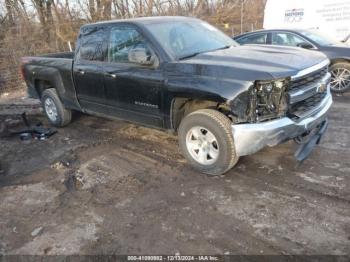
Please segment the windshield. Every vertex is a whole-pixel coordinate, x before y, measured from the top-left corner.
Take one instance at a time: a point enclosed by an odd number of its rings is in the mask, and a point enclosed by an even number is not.
[[[333,39],[328,36],[322,34],[318,32],[310,31],[302,31],[301,34],[309,38],[318,44],[322,46],[329,46],[338,45],[340,44],[337,40]]]
[[[205,22],[198,20],[192,20],[188,21],[177,21],[155,24],[147,24],[146,27],[162,46],[177,59],[183,59],[197,54],[238,45],[236,42],[219,30]]]

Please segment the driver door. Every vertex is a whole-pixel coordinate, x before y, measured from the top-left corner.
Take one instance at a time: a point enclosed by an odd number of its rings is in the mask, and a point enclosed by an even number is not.
[[[126,119],[152,126],[163,127],[162,103],[163,85],[163,76],[161,72],[158,68],[157,62],[152,65],[142,65],[130,61],[129,56],[130,50],[142,47],[147,49],[152,53],[150,46],[142,35],[133,26],[127,25],[113,25],[110,30],[110,35],[108,45],[108,61],[104,65],[104,78],[105,94],[110,111],[110,113],[117,117]]]

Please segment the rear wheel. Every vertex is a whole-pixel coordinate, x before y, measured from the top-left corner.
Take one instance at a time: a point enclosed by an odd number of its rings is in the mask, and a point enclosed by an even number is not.
[[[332,92],[338,93],[342,93],[350,89],[350,63],[344,63],[337,63],[333,65],[330,67],[331,77],[331,88]]]
[[[236,155],[231,125],[231,121],[223,114],[215,110],[207,109],[203,109],[194,112],[185,117],[180,124],[178,135],[179,135],[179,145],[184,155],[190,164],[196,169],[203,173],[214,176],[224,174],[236,164],[239,158]]]
[[[51,88],[52,89],[46,89],[42,94],[41,100],[44,111],[48,119],[51,124],[58,127],[62,127],[70,123],[71,121],[72,114],[71,110],[66,109],[62,103],[55,89]]]

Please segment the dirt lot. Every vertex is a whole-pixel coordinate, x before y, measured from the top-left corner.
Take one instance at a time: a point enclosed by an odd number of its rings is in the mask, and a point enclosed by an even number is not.
[[[236,168],[225,176],[212,178],[197,173],[188,166],[178,151],[176,137],[160,132],[119,121],[111,121],[89,116],[78,116],[72,124],[48,140],[21,142],[17,137],[0,139],[0,198],[0,254],[210,254],[350,254],[350,96],[337,97],[330,118],[330,128],[322,143],[302,166],[298,167],[293,157],[296,146],[292,143],[266,149],[255,155],[242,158]]]

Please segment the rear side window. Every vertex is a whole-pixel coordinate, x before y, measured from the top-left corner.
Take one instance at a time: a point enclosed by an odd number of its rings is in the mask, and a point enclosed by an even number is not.
[[[237,40],[236,41],[242,45],[247,44],[266,44],[267,38],[267,33],[262,33],[264,34],[256,34],[244,37]]]
[[[115,27],[111,29],[108,52],[108,61],[118,63],[131,63],[129,60],[129,54],[130,50],[138,48],[145,48],[151,56],[151,52],[144,38],[136,29],[130,27],[120,26],[119,27]]]
[[[78,60],[97,61],[104,61],[107,53],[107,47],[108,33],[105,27],[90,27],[88,28],[83,28],[81,31],[79,42],[80,40],[80,47],[78,55]]]

